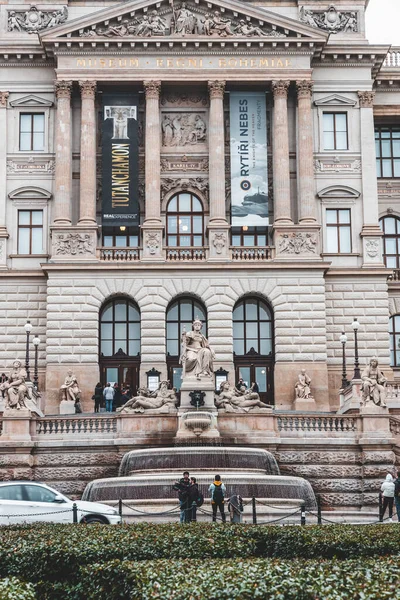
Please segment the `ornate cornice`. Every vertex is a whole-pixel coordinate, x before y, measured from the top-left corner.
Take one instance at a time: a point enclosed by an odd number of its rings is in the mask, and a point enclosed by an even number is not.
[[[57,99],[64,98],[70,99],[71,95],[72,87],[73,84],[72,81],[56,81],[55,84],[55,91],[56,97]]]
[[[289,86],[290,86],[290,81],[286,80],[274,80],[276,81],[272,81],[272,87],[274,98],[278,97],[282,97],[287,98]]]
[[[96,88],[97,84],[95,81],[79,81],[79,84],[81,92],[81,97],[83,98],[94,99],[95,97]]]
[[[145,90],[146,100],[149,99],[154,99],[158,100],[160,96],[161,88],[161,81],[157,80],[148,80],[150,81],[145,81],[143,82],[143,86]]]
[[[9,92],[0,92],[0,108],[6,108],[7,106],[7,99],[9,96]]]
[[[313,86],[313,82],[309,80],[303,80],[299,81],[296,81],[296,85],[298,98],[308,98],[310,99],[312,95]]]
[[[223,99],[225,88],[226,83],[225,81],[217,80],[210,80],[209,82],[208,80],[208,85],[209,95],[211,99],[216,98],[218,98]]]
[[[374,93],[374,91],[357,91],[361,108],[373,108],[374,104],[375,91]]]

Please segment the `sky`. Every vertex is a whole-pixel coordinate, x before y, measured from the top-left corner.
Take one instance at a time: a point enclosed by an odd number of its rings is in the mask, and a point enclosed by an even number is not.
[[[400,0],[370,0],[368,8],[366,12],[366,28],[367,38],[370,43],[393,44],[391,45],[400,46]]]

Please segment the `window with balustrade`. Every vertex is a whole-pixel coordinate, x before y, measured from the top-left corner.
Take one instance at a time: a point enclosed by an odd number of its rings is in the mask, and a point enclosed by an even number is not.
[[[192,324],[195,318],[199,318],[203,323],[202,333],[207,337],[207,314],[205,306],[200,302],[192,297],[188,296],[179,298],[171,302],[167,310],[166,317],[166,344],[167,356],[168,376],[171,384],[179,390],[181,385],[182,366],[179,362],[179,358],[181,353],[181,336],[184,329],[188,332],[192,330]]]
[[[375,127],[376,164],[377,168],[377,178],[400,178],[400,125],[379,125]]]
[[[400,367],[400,314],[397,314],[390,317],[389,322],[390,349],[390,363],[392,367]]]
[[[256,297],[247,297],[236,303],[233,312],[233,345],[236,380],[243,379],[248,387],[257,382],[261,400],[273,405],[273,374],[274,358],[273,335],[273,319],[272,312],[269,306],[263,299]]]
[[[185,192],[174,195],[168,202],[166,214],[166,232],[167,246],[170,248],[183,248],[187,249],[191,248],[195,249],[204,247],[204,211],[203,204],[197,196],[191,193]]]
[[[380,221],[380,225],[383,232],[383,257],[386,267],[394,269],[400,269],[400,218],[393,216],[384,216]]]

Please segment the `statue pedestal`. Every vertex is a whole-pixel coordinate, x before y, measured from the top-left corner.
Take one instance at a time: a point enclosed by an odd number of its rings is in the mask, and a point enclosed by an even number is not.
[[[180,391],[181,399],[179,413],[196,410],[196,406],[191,404],[192,398],[190,397],[190,393],[196,391],[204,392],[204,398],[203,396],[204,405],[200,406],[199,410],[211,411],[212,412],[218,412],[214,402],[215,385],[213,380],[210,378],[205,378],[198,379],[193,376],[188,376],[184,378]]]
[[[29,409],[11,409],[7,407],[4,411],[3,416],[3,429],[1,437],[2,441],[31,441],[31,436],[30,432],[31,412]]]
[[[368,404],[361,407],[360,414],[362,417],[362,425],[363,431],[360,443],[364,442],[372,439],[378,441],[382,440],[382,442],[387,443],[392,436],[390,429],[389,411],[387,407],[384,408],[369,402]]]
[[[294,410],[299,411],[316,411],[317,409],[315,400],[312,396],[308,398],[296,398],[294,402]]]
[[[60,403],[59,409],[59,413],[60,415],[71,414],[75,414],[75,405],[74,401],[70,400],[62,400]]]

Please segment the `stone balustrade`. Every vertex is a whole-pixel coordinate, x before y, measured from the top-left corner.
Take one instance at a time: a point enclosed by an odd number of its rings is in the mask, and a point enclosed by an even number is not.
[[[313,415],[301,416],[294,415],[286,416],[276,415],[277,430],[283,434],[287,432],[304,434],[311,433],[329,433],[329,436],[337,434],[341,435],[344,433],[356,433],[360,430],[360,426],[358,417],[348,416],[338,416],[334,415],[330,416]]]
[[[133,248],[125,247],[127,248],[113,247],[100,247],[100,260],[105,261],[130,262],[139,261],[140,257],[140,252],[139,248]]]
[[[95,435],[112,434],[117,432],[117,424],[116,415],[108,416],[89,417],[78,415],[69,417],[47,417],[36,420],[36,436],[52,435],[77,434],[81,436],[85,434]]]
[[[388,53],[383,64],[383,68],[400,67],[400,47],[392,47],[390,51]]]
[[[182,248],[178,247],[174,248],[169,246],[166,250],[166,255],[167,261],[177,261],[181,262],[192,261],[202,261],[206,260],[206,248],[194,247],[190,247]]]
[[[231,247],[232,260],[235,261],[258,262],[262,261],[269,260],[273,258],[272,247]]]

